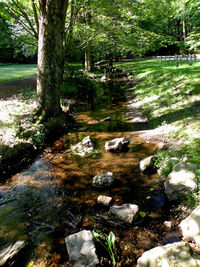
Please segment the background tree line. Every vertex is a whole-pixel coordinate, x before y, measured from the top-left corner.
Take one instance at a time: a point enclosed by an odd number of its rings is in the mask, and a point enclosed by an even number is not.
[[[186,53],[188,50],[197,51],[199,46],[200,28],[200,5],[199,1],[193,0],[138,0],[133,1],[127,0],[123,1],[117,0],[100,1],[94,0],[68,0],[65,27],[65,58],[70,61],[79,60],[83,61],[86,55],[86,64],[91,64],[91,56],[94,62],[103,59],[127,57],[133,58],[144,55]],[[37,49],[39,25],[39,0],[4,0],[0,2],[0,62],[36,62],[37,58]],[[89,70],[90,66],[85,67]]]

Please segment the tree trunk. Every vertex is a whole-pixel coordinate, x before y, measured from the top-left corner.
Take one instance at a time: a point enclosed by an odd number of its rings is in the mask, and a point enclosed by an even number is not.
[[[85,71],[87,72],[91,72],[92,70],[92,66],[93,68],[92,63],[93,63],[92,60],[92,48],[91,41],[88,41],[88,42],[85,48]],[[91,14],[91,10],[87,10],[85,16],[86,25],[89,26],[91,25],[91,18],[92,20]],[[87,3],[88,6],[90,4],[90,0],[88,0]]]
[[[48,120],[49,118],[56,117],[61,113],[60,100],[60,89],[62,78],[62,72],[64,65],[63,56],[63,49],[64,33],[66,13],[68,1],[64,0],[40,0],[40,10],[39,31],[38,54],[38,76],[37,81],[38,111],[38,115],[40,115],[42,120]]]
[[[185,43],[186,37],[186,21],[184,17],[183,22],[183,40]]]
[[[92,49],[91,46],[91,42],[89,42],[86,47],[85,50],[85,71],[87,72],[91,72],[92,70],[92,51],[91,53]]]

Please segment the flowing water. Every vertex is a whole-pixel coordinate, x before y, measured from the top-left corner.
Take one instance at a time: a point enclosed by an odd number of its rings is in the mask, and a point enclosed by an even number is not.
[[[113,86],[109,85],[100,91],[99,95],[92,93],[86,94],[87,102],[84,97],[75,104],[76,112],[76,127],[58,140],[51,146],[45,149],[42,155],[26,170],[8,179],[6,183],[0,186],[0,245],[1,249],[18,240],[26,240],[27,245],[19,256],[9,262],[7,266],[69,266],[65,240],[66,236],[84,229],[92,230],[97,228],[107,235],[111,230],[116,236],[116,256],[117,262],[122,262],[122,266],[135,266],[137,258],[145,251],[163,242],[166,232],[162,223],[168,219],[169,209],[162,191],[162,186],[157,175],[149,176],[141,176],[139,169],[139,161],[144,158],[155,153],[158,148],[156,144],[147,143],[133,131],[138,127],[130,122],[122,115],[126,108],[126,101],[124,88],[117,83]],[[145,217],[138,216],[132,225],[127,225],[108,215],[109,208],[97,205],[97,198],[101,194],[113,197],[113,204],[120,205],[126,203],[138,204]],[[95,153],[82,157],[73,154],[70,150],[70,146],[79,142],[89,134],[95,145]],[[130,139],[130,148],[128,152],[120,153],[114,153],[106,152],[104,148],[105,142],[118,137],[126,137]],[[110,171],[113,172],[116,179],[115,183],[110,189],[101,190],[92,187],[92,178],[96,175]],[[106,256],[106,252],[98,248],[99,257]],[[108,261],[104,259],[100,266],[109,266]],[[109,116],[111,120],[100,122],[100,120]],[[142,127],[149,127],[145,123]]]

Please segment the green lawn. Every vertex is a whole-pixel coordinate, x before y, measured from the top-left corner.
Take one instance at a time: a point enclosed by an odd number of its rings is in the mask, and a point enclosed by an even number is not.
[[[199,163],[200,161],[200,62],[194,62],[191,67],[187,62],[180,62],[178,69],[175,65],[175,61],[147,60],[141,60],[137,61],[118,63],[117,65],[125,68],[132,69],[136,76],[136,77],[140,82],[133,88],[137,101],[140,102],[143,113],[147,116],[153,128],[165,126],[171,129],[169,137],[177,140],[182,147],[182,153],[189,157],[192,162]]]
[[[37,65],[35,64],[1,64],[0,67],[0,83],[8,82],[10,81],[17,80],[23,78],[28,77],[34,74],[36,74],[37,70]]]

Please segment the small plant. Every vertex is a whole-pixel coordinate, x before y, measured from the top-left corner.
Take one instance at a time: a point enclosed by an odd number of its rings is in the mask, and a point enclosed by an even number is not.
[[[186,196],[184,202],[183,200],[183,204],[190,208],[194,208],[198,205],[199,201],[198,194],[193,192],[189,192]]]
[[[116,248],[115,247],[115,234],[111,231],[108,236],[100,231],[101,230],[96,229],[94,230],[93,231],[93,235],[96,240],[101,243],[106,250],[107,250],[113,265],[114,266],[116,266],[115,253]]]

